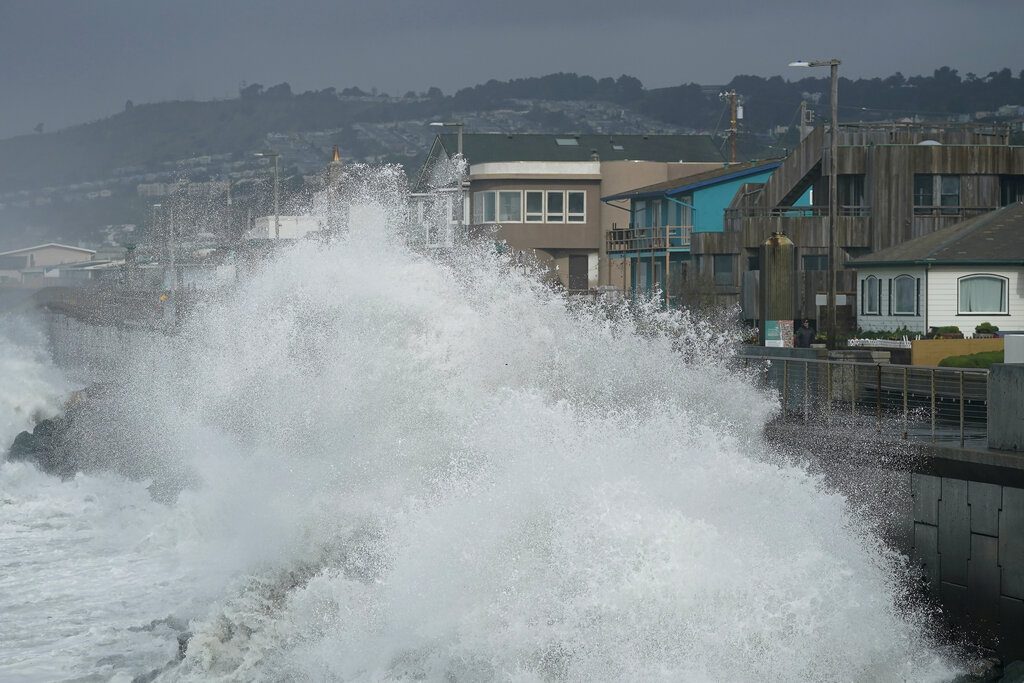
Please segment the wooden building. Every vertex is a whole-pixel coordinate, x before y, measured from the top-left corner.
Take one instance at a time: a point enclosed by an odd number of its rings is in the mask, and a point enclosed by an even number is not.
[[[836,218],[837,272],[837,302],[841,319],[852,322],[856,303],[856,281],[854,271],[843,266],[845,262],[882,250],[1024,199],[1024,147],[1010,146],[1007,130],[981,126],[936,126],[917,124],[856,124],[838,126],[838,214]],[[824,306],[827,285],[829,135],[830,131],[820,127],[813,130],[766,182],[741,186],[724,213],[723,231],[694,234],[691,249],[694,268],[716,282],[716,295],[722,303],[740,303],[746,319],[755,319],[759,275],[758,248],[774,231],[786,234],[797,246],[800,317],[818,318],[818,308]],[[809,189],[813,200],[810,206],[796,205]],[[727,273],[714,273],[717,266],[733,274],[729,283]]]

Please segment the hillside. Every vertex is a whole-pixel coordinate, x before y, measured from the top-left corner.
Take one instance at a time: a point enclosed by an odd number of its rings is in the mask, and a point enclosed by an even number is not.
[[[741,148],[747,156],[783,153],[794,137],[785,130],[795,124],[801,99],[820,117],[827,116],[828,78],[785,79],[738,76],[724,86],[683,85],[649,90],[631,76],[598,79],[574,74],[553,74],[541,77],[489,82],[446,95],[436,88],[399,97],[332,88],[295,94],[286,83],[264,89],[259,83],[244,87],[235,99],[199,102],[179,101],[124,106],[122,111],[108,118],[59,131],[0,140],[0,248],[40,237],[95,243],[103,225],[143,224],[148,206],[161,193],[160,184],[186,177],[194,182],[215,181],[237,183],[242,194],[267,175],[266,162],[254,159],[254,151],[270,148],[280,151],[284,175],[297,177],[321,167],[331,146],[339,143],[347,160],[399,161],[415,169],[436,130],[425,126],[431,119],[463,120],[472,131],[615,133],[651,133],[705,131],[722,133],[728,124],[719,90],[735,89],[746,105],[741,128]],[[917,114],[930,119],[971,118],[1024,102],[1024,71],[1015,78],[1009,68],[980,77],[944,67],[927,76],[840,80],[841,119],[878,120]]]

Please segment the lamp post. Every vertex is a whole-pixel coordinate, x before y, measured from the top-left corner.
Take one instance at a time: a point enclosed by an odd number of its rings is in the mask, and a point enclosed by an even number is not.
[[[834,348],[836,337],[836,266],[835,237],[838,208],[837,156],[838,144],[838,68],[841,63],[840,59],[828,59],[826,60],[805,60],[790,62],[789,67],[830,67],[831,83],[830,101],[831,113],[831,130],[829,138],[830,149],[829,174],[828,272],[827,319],[828,348]]]
[[[463,153],[463,135],[465,124],[462,122],[446,122],[436,121],[428,124],[433,127],[440,127],[444,128],[449,127],[455,127],[457,130],[457,154],[462,157]]]
[[[279,219],[279,193],[278,170],[278,161],[280,154],[276,152],[260,152],[255,154],[256,157],[268,157],[273,159],[273,165],[274,215],[275,239],[279,239],[280,226]]]

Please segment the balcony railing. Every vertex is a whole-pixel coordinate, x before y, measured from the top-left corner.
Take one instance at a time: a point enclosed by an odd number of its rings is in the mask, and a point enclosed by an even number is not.
[[[827,217],[829,213],[829,206],[791,206],[770,208],[754,207],[747,207],[726,209],[725,215],[726,219],[749,218],[794,218]],[[861,205],[843,205],[838,207],[840,216],[853,217],[865,217],[870,216],[870,207]]]
[[[636,227],[624,229],[613,228],[606,235],[606,248],[609,253],[623,252],[687,248],[691,245],[692,226],[662,226],[660,227]]]

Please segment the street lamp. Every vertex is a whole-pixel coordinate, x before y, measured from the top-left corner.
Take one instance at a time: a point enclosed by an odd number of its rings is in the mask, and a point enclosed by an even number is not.
[[[463,133],[465,125],[463,122],[446,122],[436,121],[428,124],[433,127],[453,127],[457,128],[457,154],[462,157],[463,153]]]
[[[264,158],[268,157],[273,159],[274,207],[275,239],[279,239],[280,226],[279,219],[279,194],[278,171],[278,161],[280,154],[276,152],[258,152],[253,156]]]
[[[803,60],[790,62],[789,67],[830,67],[831,79],[831,90],[830,95],[831,117],[829,176],[828,270],[827,321],[827,334],[829,348],[835,348],[836,332],[836,265],[835,242],[836,223],[838,211],[837,166],[838,134],[838,68],[841,63],[840,59],[829,59],[825,60]]]

